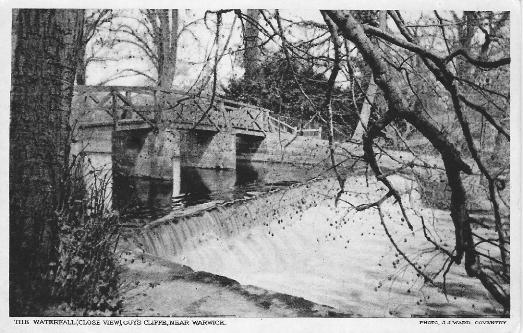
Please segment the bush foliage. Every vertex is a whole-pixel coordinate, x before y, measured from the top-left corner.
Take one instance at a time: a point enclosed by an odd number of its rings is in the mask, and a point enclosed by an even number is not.
[[[76,195],[72,195],[70,200],[57,214],[57,220],[59,244],[57,250],[57,262],[51,262],[47,276],[52,301],[56,304],[60,304],[59,309],[63,311],[77,313],[84,315],[110,315],[119,314],[121,307],[121,301],[118,293],[120,268],[116,254],[116,247],[119,236],[119,216],[111,212],[107,206],[107,192],[108,176],[100,177],[98,172],[91,170],[87,177],[89,185],[83,184],[83,199],[75,199]]]

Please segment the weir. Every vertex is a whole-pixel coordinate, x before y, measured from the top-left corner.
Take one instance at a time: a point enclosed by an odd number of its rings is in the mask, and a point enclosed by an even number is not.
[[[230,202],[222,205],[214,205],[208,208],[203,205],[203,209],[190,209],[183,212],[174,212],[145,226],[139,238],[139,242],[143,245],[146,252],[164,258],[173,258],[182,253],[196,248],[205,242],[220,239],[228,239],[254,227],[263,225],[270,221],[284,217],[295,219],[306,209],[316,206],[333,197],[339,188],[333,179],[311,181],[305,185],[297,185],[263,194],[255,198]]]
[[[374,180],[355,175],[347,179],[347,188],[336,206],[334,199],[340,187],[334,179],[323,179],[264,194],[256,198],[170,214],[144,227],[135,241],[145,253],[188,266],[197,271],[203,271],[233,279],[244,285],[251,285],[273,291],[304,298],[316,303],[333,307],[338,311],[366,317],[457,316],[477,316],[496,312],[491,299],[478,280],[467,276],[461,265],[449,271],[446,278],[448,298],[436,287],[428,284],[403,262],[383,229],[377,211],[372,208],[359,213],[350,206],[376,201],[387,190]],[[390,202],[384,202],[381,208],[387,220],[389,234],[396,239],[404,253],[426,263],[424,271],[432,275],[442,267],[444,257],[434,257],[432,251],[419,254],[419,249],[430,246],[419,227],[419,216],[411,215],[411,221],[416,227],[412,233],[400,218],[399,208]],[[435,213],[438,223],[437,234],[452,243],[453,225],[448,211],[423,211],[419,193],[413,181],[398,176],[391,178],[409,212],[413,206],[430,222]]]

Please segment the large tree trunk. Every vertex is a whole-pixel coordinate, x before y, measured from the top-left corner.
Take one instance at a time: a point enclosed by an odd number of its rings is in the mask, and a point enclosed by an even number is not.
[[[44,292],[42,286],[34,285],[40,273],[46,269],[47,265],[54,257],[57,233],[55,212],[62,201],[62,188],[69,158],[70,136],[69,118],[79,43],[81,39],[83,20],[83,10],[38,10],[20,9],[17,17],[16,28],[17,37],[12,72],[10,142],[10,310],[12,316],[26,313],[25,306],[28,302],[28,298],[37,297],[39,292]]]
[[[258,82],[261,78],[260,58],[259,35],[259,29],[257,25],[260,15],[260,11],[256,9],[248,9],[246,14],[244,34],[244,44],[245,48],[244,55],[244,70],[245,68],[244,80],[248,82]]]
[[[147,10],[147,16],[153,28],[153,40],[158,59],[157,65],[158,79],[158,86],[164,89],[171,89],[175,74],[176,69],[178,41],[179,19],[178,10],[176,9],[171,10],[165,9]]]
[[[176,70],[178,42],[179,19],[178,10],[157,9],[148,11],[150,19],[156,16],[159,22],[154,21],[153,28],[155,32],[154,43],[158,57],[158,86],[164,90],[171,90]],[[151,157],[151,176],[162,176],[162,169],[156,156],[163,145],[162,140],[166,133],[167,125],[161,115],[161,107],[163,94],[158,93],[155,97],[155,104],[156,108],[155,123],[157,127],[153,130],[152,143],[149,147],[149,153]]]

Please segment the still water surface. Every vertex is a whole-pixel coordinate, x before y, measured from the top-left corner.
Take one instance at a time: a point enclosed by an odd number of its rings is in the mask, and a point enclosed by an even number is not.
[[[112,184],[112,205],[123,217],[149,220],[161,217],[173,210],[213,201],[227,201],[249,197],[277,188],[286,187],[297,182],[301,182],[319,175],[326,175],[321,168],[313,166],[295,166],[284,164],[242,162],[238,161],[236,170],[203,169],[199,168],[182,166],[179,160],[175,159],[173,163],[173,180],[167,180],[118,175],[114,174]],[[111,174],[112,163],[110,155],[106,154],[93,154],[89,156],[93,166]]]

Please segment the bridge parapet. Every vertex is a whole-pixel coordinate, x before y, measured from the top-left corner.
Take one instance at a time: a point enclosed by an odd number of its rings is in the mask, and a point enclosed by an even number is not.
[[[259,107],[229,100],[216,96],[212,99],[210,96],[189,94],[183,91],[173,90],[165,90],[158,87],[124,86],[76,86],[73,100],[72,121],[77,123],[82,127],[88,127],[112,124],[116,130],[123,129],[154,127],[206,130],[215,132],[230,131],[240,134],[265,137],[267,133],[280,132],[309,136],[321,136],[321,129],[313,129],[299,130],[274,116],[270,110]]]

